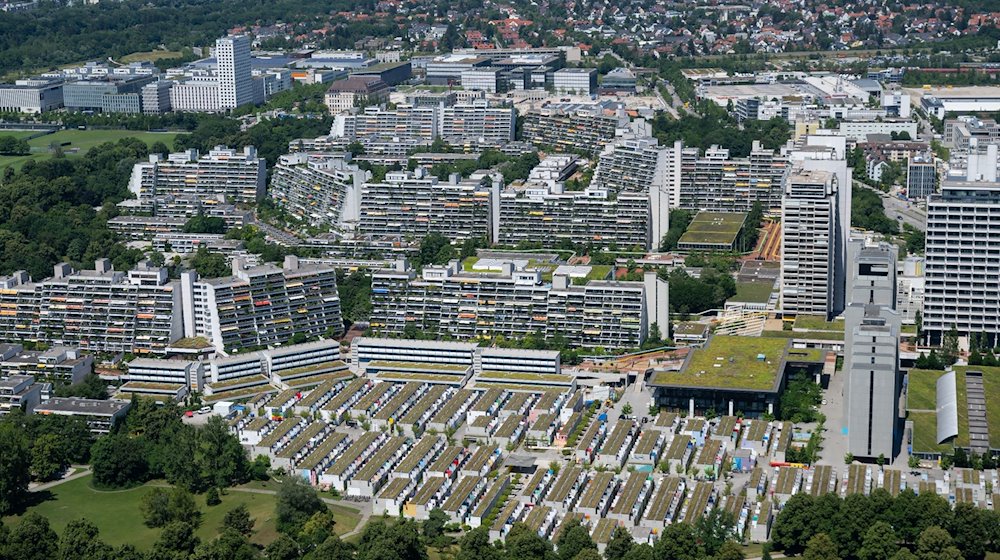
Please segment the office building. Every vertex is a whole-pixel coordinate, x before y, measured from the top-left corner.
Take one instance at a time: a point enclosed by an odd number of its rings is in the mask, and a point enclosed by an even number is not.
[[[335,114],[370,105],[380,105],[389,101],[389,86],[377,77],[368,77],[352,76],[346,79],[334,82],[324,96],[324,101],[331,113]]]
[[[244,35],[222,37],[216,41],[215,56],[217,61],[218,93],[220,110],[230,110],[254,102],[254,90],[251,64],[250,39]]]
[[[553,77],[553,87],[556,94],[570,94],[589,95],[594,93],[597,88],[597,72],[596,68],[564,68],[554,72]]]
[[[839,125],[839,134],[854,142],[866,142],[869,135],[892,135],[894,132],[897,136],[904,133],[912,140],[916,140],[918,134],[917,123],[907,119],[883,119],[867,121],[842,121]]]
[[[517,339],[534,333],[549,338],[560,335],[575,347],[631,348],[639,346],[647,337],[651,324],[668,324],[667,283],[649,271],[643,282],[618,282],[592,276],[599,270],[581,266],[579,270],[553,271],[552,282],[543,282],[540,269],[516,268],[513,262],[502,262],[498,273],[464,272],[457,260],[445,266],[427,266],[419,275],[402,262],[394,270],[384,270],[373,273],[371,327],[374,332],[383,335],[400,335],[409,327],[428,333],[465,340],[498,336]]]
[[[429,174],[427,169],[419,167],[412,171],[397,171],[387,173],[384,181],[377,183],[365,183],[361,189],[358,233],[369,236],[398,235],[421,238],[433,232],[440,233],[455,243],[468,239],[478,239],[491,243],[497,238],[499,194],[502,178],[476,174],[466,180],[454,175],[444,182]]]
[[[612,70],[605,75],[600,85],[600,89],[601,93],[636,93],[636,77],[634,73],[627,68],[620,67]]]
[[[942,183],[940,193],[930,195],[927,203],[926,259],[923,328],[929,343],[939,342],[944,334],[954,326],[960,334],[985,333],[987,346],[995,346],[1000,329],[1000,281],[1000,238],[996,235],[1000,227],[1000,184],[993,182],[975,182],[947,181]]]
[[[274,202],[294,216],[315,226],[344,228],[356,224],[359,218],[361,187],[370,174],[351,163],[350,154],[346,152],[334,154],[316,154],[294,153],[281,156],[272,174],[269,194]]]
[[[901,318],[896,310],[896,248],[885,243],[871,244],[860,241],[851,241],[852,268],[850,302],[845,312],[845,419],[848,441],[848,452],[858,458],[875,459],[881,456],[890,461],[895,457],[901,437],[900,398],[902,379],[898,366],[898,353]]]
[[[93,270],[74,271],[67,263],[55,265],[53,277],[34,283],[25,272],[20,271],[0,280],[0,300],[6,312],[0,316],[0,339],[13,342],[29,341],[71,346],[88,351],[146,353],[163,352],[168,343],[180,337],[181,331],[180,315],[175,312],[179,305],[180,294],[175,283],[168,279],[166,269],[153,267],[145,260],[126,273],[113,270],[108,259],[98,259]]]
[[[156,75],[137,75],[120,78],[112,76],[103,79],[93,78],[67,82],[63,86],[63,102],[66,109],[77,111],[89,111],[111,113],[140,113],[142,109],[141,93],[143,88],[156,80]]]
[[[505,83],[501,76],[501,69],[492,67],[464,69],[461,74],[461,85],[464,90],[483,91],[489,93],[497,93],[505,90]]]
[[[63,107],[63,80],[31,79],[18,80],[13,84],[0,84],[0,111],[20,113],[36,114],[57,109]]]
[[[283,344],[300,332],[308,337],[324,336],[335,337],[343,332],[335,269],[327,266],[299,264],[298,257],[287,256],[283,266],[268,264],[246,269],[241,258],[232,259],[233,276],[200,280],[195,272],[183,272],[180,284],[183,306],[183,330],[186,337],[203,336],[218,348],[232,349]]]
[[[163,197],[180,197],[222,199],[235,204],[254,204],[265,193],[266,161],[258,156],[254,147],[248,146],[241,151],[218,146],[205,155],[200,155],[196,149],[166,155],[150,154],[148,162],[135,163],[128,188],[139,200]]]
[[[491,66],[491,61],[472,54],[447,54],[435,58],[427,63],[425,70],[426,83],[430,85],[460,85],[462,81],[462,73],[467,70],[478,69]]]
[[[908,161],[906,179],[907,197],[913,199],[923,199],[936,191],[937,177],[937,172],[935,163],[933,157],[928,154],[923,156],[916,157]]]
[[[829,317],[835,316],[834,295],[834,269],[837,265],[834,249],[837,232],[837,193],[839,186],[836,175],[825,171],[809,171],[796,167],[790,174],[782,203],[781,274],[781,308],[787,314],[817,314]]]
[[[976,117],[965,116],[945,121],[944,132],[942,140],[945,145],[955,151],[960,152],[968,151],[976,146],[983,147],[990,144],[1000,144],[1000,126],[995,119],[981,119]]]
[[[173,83],[169,90],[169,104],[173,111],[182,112],[203,112],[216,113],[224,110],[220,102],[219,82],[206,80],[189,80]],[[158,97],[162,92],[158,91],[156,101],[158,105],[162,106],[163,102],[162,98]],[[148,104],[152,106],[152,99]]]

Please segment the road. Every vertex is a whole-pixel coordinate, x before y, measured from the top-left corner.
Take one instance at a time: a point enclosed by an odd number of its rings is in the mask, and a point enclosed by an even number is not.
[[[887,216],[891,219],[895,219],[907,224],[921,231],[926,231],[926,211],[913,202],[899,199],[898,197],[891,196],[864,183],[859,181],[855,181],[856,186],[874,191],[879,195],[882,200],[884,209]]]

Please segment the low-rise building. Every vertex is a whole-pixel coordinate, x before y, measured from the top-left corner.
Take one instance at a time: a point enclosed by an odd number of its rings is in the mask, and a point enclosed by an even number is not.
[[[130,401],[84,399],[78,398],[64,398],[54,397],[44,403],[36,406],[34,410],[35,414],[70,416],[84,419],[91,432],[96,435],[107,434],[119,423],[123,420],[130,406]]]

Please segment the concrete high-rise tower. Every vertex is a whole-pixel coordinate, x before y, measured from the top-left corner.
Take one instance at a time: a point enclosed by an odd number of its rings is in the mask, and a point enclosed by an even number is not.
[[[216,49],[219,100],[220,109],[229,110],[254,102],[251,62],[250,41],[246,36],[238,35],[224,37],[217,40]]]

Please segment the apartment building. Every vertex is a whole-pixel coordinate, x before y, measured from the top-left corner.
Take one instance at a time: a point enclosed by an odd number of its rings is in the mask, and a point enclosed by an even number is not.
[[[781,207],[782,194],[789,166],[787,158],[776,152],[762,148],[758,141],[754,141],[750,155],[744,159],[731,157],[729,150],[713,146],[699,157],[697,149],[682,149],[676,145],[673,161],[680,161],[680,175],[674,200],[679,207],[688,209],[730,212],[748,212],[757,201],[766,209],[776,209]]]
[[[187,195],[181,196],[166,195],[154,197],[124,200],[117,206],[125,215],[109,219],[109,228],[140,239],[148,239],[150,235],[180,231],[189,218],[198,215],[222,218],[229,229],[242,227],[250,222],[251,213],[225,202],[224,195],[213,197],[200,197],[196,195]]]
[[[644,341],[652,323],[668,324],[667,284],[650,271],[643,282],[622,282],[581,278],[571,282],[569,274],[555,272],[551,282],[543,282],[540,270],[525,268],[516,269],[513,263],[503,263],[500,273],[474,273],[461,270],[459,262],[453,261],[445,266],[425,267],[420,275],[401,262],[394,270],[383,270],[373,274],[371,328],[380,335],[400,335],[409,324],[425,331],[459,339],[473,339],[500,335],[513,338],[539,333],[546,337],[564,336],[573,346],[621,348],[636,347]]]
[[[48,415],[69,416],[83,419],[87,424],[90,431],[93,435],[104,435],[110,433],[118,423],[123,422],[127,412],[131,405],[129,401],[87,399],[80,398],[53,398],[37,406],[33,409],[36,414]]]
[[[441,111],[441,125],[439,136],[450,143],[455,144],[462,144],[471,139],[475,141],[500,144],[513,141],[515,137],[516,112],[513,107],[492,106],[485,100],[478,100],[471,103],[444,107]]]
[[[993,182],[944,181],[940,193],[929,195],[927,210],[926,255],[923,329],[929,342],[937,342],[953,325],[961,334],[984,333],[990,346],[996,344],[1000,328],[1000,284],[996,280],[1000,275],[1000,184]]]
[[[25,350],[22,344],[13,344],[0,344],[0,376],[21,375],[30,375],[42,382],[68,385],[82,381],[86,375],[93,372],[94,364],[93,355],[81,352],[77,347],[55,346],[46,350]]]
[[[281,156],[272,174],[269,195],[275,203],[296,217],[318,227],[335,227],[342,228],[357,224],[359,217],[360,196],[363,182],[371,175],[350,162],[350,152],[319,154],[294,153]]]
[[[33,413],[35,408],[42,400],[43,384],[35,382],[34,378],[29,375],[11,375],[0,379],[0,417],[8,414],[15,410],[19,410],[29,414]]]
[[[135,163],[129,183],[129,190],[140,199],[154,199],[160,197],[174,197],[222,199],[235,204],[254,204],[264,195],[266,182],[266,160],[257,156],[254,146],[247,146],[242,151],[218,146],[205,155],[201,155],[194,149],[167,155],[151,154],[148,162]]]
[[[201,336],[207,338],[215,347],[228,349],[282,344],[288,342],[297,332],[310,336],[338,336],[344,331],[334,268],[321,265],[300,265],[297,257],[288,256],[281,267],[270,264],[246,268],[241,258],[232,259],[233,276],[200,280],[194,271],[183,273],[180,284],[183,295],[184,336]]]
[[[498,215],[498,201],[502,178],[476,174],[465,180],[453,174],[446,182],[430,175],[427,169],[418,167],[412,171],[399,171],[387,173],[384,182],[364,184],[361,189],[358,233],[370,236],[396,235],[422,237],[432,232],[440,233],[454,242],[476,238],[492,243],[497,239]]]
[[[790,175],[782,203],[781,276],[781,305],[784,312],[792,314],[819,314],[830,317],[834,308],[834,268],[837,264],[834,258],[834,246],[836,234],[837,208],[836,194],[839,186],[835,175],[825,171],[808,171],[797,167]]]
[[[555,247],[566,241],[576,244],[592,244],[596,246],[626,248],[640,247],[644,250],[652,248],[657,242],[656,232],[665,226],[655,222],[651,209],[650,195],[643,193],[621,193],[616,195],[605,189],[591,188],[584,191],[565,192],[561,183],[549,186],[536,184],[526,188],[505,190],[500,196],[500,216],[497,242],[504,245],[516,245],[522,242],[541,242],[543,247]]]
[[[128,272],[113,271],[109,259],[98,259],[93,270],[74,271],[68,263],[56,264],[53,277],[35,283],[22,270],[0,280],[0,339],[16,342],[25,340],[72,346],[91,351],[144,353],[163,352],[169,342],[180,337],[180,317],[173,311],[178,307],[180,295],[174,282],[168,281],[166,269],[157,268],[144,261]]]
[[[627,118],[617,112],[598,104],[586,106],[554,107],[527,111],[524,115],[523,129],[523,139],[537,146],[551,149],[558,152],[576,152],[580,151],[596,155],[608,144],[614,140],[617,129],[627,124]]]
[[[401,105],[393,109],[368,106],[361,113],[350,115],[340,114],[335,116],[334,123],[331,129],[331,135],[338,138],[359,139],[371,137],[394,138],[410,138],[417,139],[429,144],[437,137],[439,131],[440,107],[422,106],[417,107]]]

